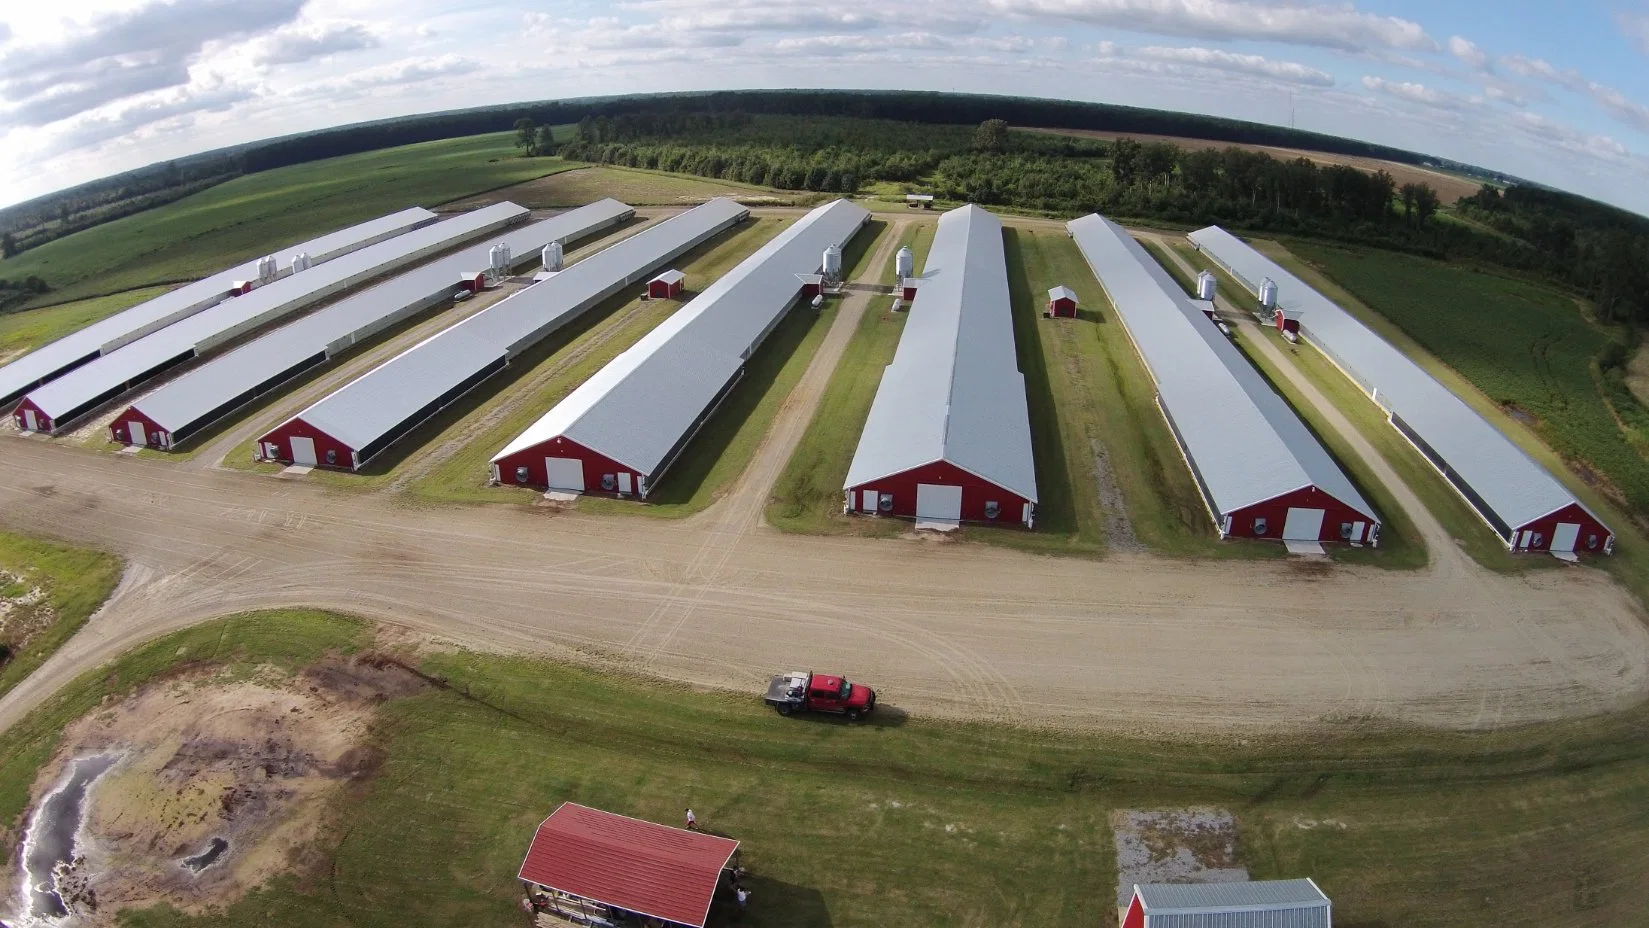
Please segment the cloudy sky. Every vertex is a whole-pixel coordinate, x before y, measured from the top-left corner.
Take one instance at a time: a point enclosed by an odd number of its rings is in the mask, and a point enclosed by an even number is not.
[[[14,0],[0,5],[0,206],[142,164],[239,142],[366,119],[483,104],[621,92],[760,87],[877,87],[1023,94],[1168,108],[1276,123],[1391,144],[1510,172],[1649,213],[1649,0],[1139,0],[628,0],[513,3],[490,0],[89,0],[60,4]]]

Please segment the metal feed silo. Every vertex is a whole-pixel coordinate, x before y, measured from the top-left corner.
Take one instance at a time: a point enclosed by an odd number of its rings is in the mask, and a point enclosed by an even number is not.
[[[564,255],[562,243],[558,241],[552,241],[541,250],[541,259],[544,271],[558,271],[562,270]]]
[[[1268,311],[1274,311],[1277,305],[1278,297],[1278,287],[1274,280],[1267,278],[1262,282],[1259,293],[1259,300],[1262,307]]]
[[[1212,273],[1205,270],[1198,275],[1196,289],[1197,300],[1214,301],[1217,287],[1216,279]]]
[[[824,250],[822,262],[822,276],[827,284],[839,283],[842,278],[842,253],[839,245],[831,244]]]
[[[914,254],[910,246],[904,246],[897,252],[895,264],[896,279],[901,281],[914,276]]]

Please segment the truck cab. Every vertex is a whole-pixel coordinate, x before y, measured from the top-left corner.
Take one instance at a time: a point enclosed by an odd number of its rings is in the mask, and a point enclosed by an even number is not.
[[[844,715],[853,721],[874,709],[877,695],[870,687],[852,683],[841,676],[808,672],[793,672],[773,677],[765,701],[784,716],[799,711],[825,712]]]

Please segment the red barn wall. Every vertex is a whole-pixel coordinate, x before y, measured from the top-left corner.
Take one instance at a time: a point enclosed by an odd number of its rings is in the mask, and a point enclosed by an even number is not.
[[[621,464],[570,439],[558,436],[500,459],[497,463],[499,481],[503,485],[522,485],[545,489],[548,481],[545,459],[549,457],[564,458],[576,458],[583,461],[585,492],[598,495],[617,495],[617,491],[605,491],[602,487],[602,476],[609,474],[614,475],[616,488],[618,474],[627,473],[631,476],[632,495],[637,495],[638,480],[645,476],[629,466]],[[516,469],[520,466],[528,467],[528,480],[525,485],[516,481]]]
[[[1371,522],[1370,518],[1316,487],[1308,487],[1257,504],[1232,513],[1231,537],[1262,538],[1280,541],[1289,508],[1321,509],[1325,511],[1319,542],[1341,542],[1340,525],[1346,522]],[[1265,518],[1268,523],[1267,535],[1261,536],[1253,533],[1254,518]]]
[[[1077,307],[1075,301],[1061,298],[1051,302],[1051,310],[1054,316],[1059,317],[1076,317]]]
[[[1145,918],[1143,905],[1136,893],[1131,901],[1125,918],[1123,922],[1123,928],[1144,928]]]
[[[917,484],[935,484],[962,487],[962,520],[1001,524],[1022,524],[1023,507],[1027,500],[945,461],[940,461],[853,487],[855,495],[852,504],[854,511],[866,511],[861,508],[863,490],[871,490],[893,494],[893,510],[882,514],[914,518],[916,513]],[[1000,503],[1000,515],[995,519],[987,519],[984,511],[987,500]]]
[[[110,424],[111,440],[122,443],[129,443],[131,423],[135,421],[142,423],[145,431],[146,445],[150,447],[163,447],[158,437],[165,430],[134,407],[130,407],[122,413]]]
[[[1536,548],[1525,541],[1524,547],[1517,550],[1549,551],[1558,523],[1580,524],[1580,529],[1575,548],[1575,554],[1592,553],[1601,553],[1611,533],[1609,529],[1579,506],[1573,504],[1557,512],[1516,528],[1538,533],[1542,536],[1540,545]],[[1595,549],[1588,546],[1588,536],[1596,536],[1597,543]]]
[[[314,440],[317,462],[317,466],[341,470],[354,470],[352,450],[343,442],[316,428],[301,419],[294,419],[261,436],[258,441],[258,453],[263,456],[265,443],[274,442],[279,446],[273,459],[289,464],[293,463],[290,441],[291,437],[306,437]],[[326,454],[328,450],[336,451],[337,464],[327,465]]]
[[[27,420],[25,414],[25,409],[31,409],[35,411],[36,423],[39,431],[50,432],[53,426],[49,417],[35,404],[25,397],[14,409],[14,419],[19,429],[27,430]]]

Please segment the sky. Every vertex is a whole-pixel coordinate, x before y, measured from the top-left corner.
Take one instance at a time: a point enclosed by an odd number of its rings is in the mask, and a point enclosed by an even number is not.
[[[0,3],[0,206],[142,165],[237,143],[370,119],[470,106],[612,93],[777,87],[921,89],[1025,95],[1156,107],[1287,125],[1401,147],[1506,172],[1649,214],[1649,0],[1341,0],[906,0],[569,0],[551,3],[498,0],[90,0],[66,3]]]

